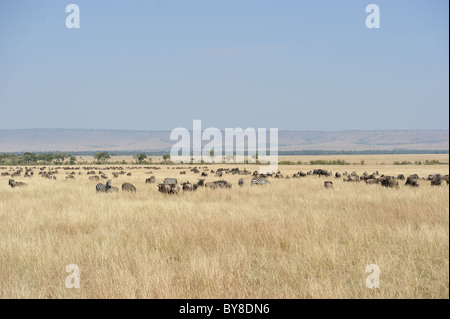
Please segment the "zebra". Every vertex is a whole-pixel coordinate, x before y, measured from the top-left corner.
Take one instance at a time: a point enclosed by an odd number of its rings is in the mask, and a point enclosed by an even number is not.
[[[176,184],[174,185],[178,184],[177,179],[175,178],[165,178],[163,182],[163,184],[170,184],[168,185]]]
[[[241,188],[242,187],[246,184],[245,183],[244,179],[240,178],[238,182],[238,184]]]
[[[99,192],[108,192],[111,188],[111,180],[109,180],[105,183],[107,184],[98,183],[96,186],[96,191]]]
[[[12,188],[17,187],[27,186],[27,184],[23,182],[17,182],[12,179],[10,179],[9,182],[9,184]]]
[[[136,192],[136,190],[135,186],[131,185],[133,184],[128,183],[124,183],[123,185],[122,183],[122,191],[127,191]]]
[[[253,177],[251,180],[251,185],[258,185],[269,184],[270,186],[270,182],[267,179],[259,177]]]

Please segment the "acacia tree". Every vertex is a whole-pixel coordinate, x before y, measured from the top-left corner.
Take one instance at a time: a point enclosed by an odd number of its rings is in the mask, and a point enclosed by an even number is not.
[[[24,163],[27,164],[31,163],[36,162],[38,157],[37,156],[35,153],[27,152],[25,152],[22,158]]]
[[[167,163],[167,160],[170,160],[170,154],[164,154],[163,157],[164,163]]]
[[[103,162],[107,161],[106,160],[111,158],[109,154],[107,153],[109,152],[95,152],[93,156],[94,156],[94,157],[97,161],[98,163]]]
[[[144,153],[139,153],[141,154],[137,154],[132,157],[140,164],[146,159],[147,159],[147,155]]]

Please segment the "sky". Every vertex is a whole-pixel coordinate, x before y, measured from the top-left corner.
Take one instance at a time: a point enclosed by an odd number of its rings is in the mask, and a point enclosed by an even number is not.
[[[177,127],[192,129],[193,120],[202,120],[202,128],[277,128],[281,130],[341,131],[346,130],[415,130],[449,129],[449,2],[445,0],[346,1],[250,0],[89,1],[81,0],[0,0],[0,129],[53,128],[157,130],[171,130]],[[380,11],[380,28],[366,28],[366,5],[378,4]],[[72,3],[80,8],[80,28],[66,28],[66,6]]]

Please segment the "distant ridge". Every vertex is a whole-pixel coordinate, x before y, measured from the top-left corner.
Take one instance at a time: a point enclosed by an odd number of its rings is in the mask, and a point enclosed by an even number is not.
[[[91,130],[73,129],[22,129],[18,130],[0,130],[0,152],[46,152],[50,151],[73,152],[98,151],[160,151],[169,150],[176,141],[170,141],[170,131],[105,130],[95,129]],[[332,132],[308,131],[286,131],[279,131],[279,151],[304,151],[308,150],[339,151],[354,151],[377,150],[381,151],[400,150],[449,151],[449,130],[411,130],[343,131]]]

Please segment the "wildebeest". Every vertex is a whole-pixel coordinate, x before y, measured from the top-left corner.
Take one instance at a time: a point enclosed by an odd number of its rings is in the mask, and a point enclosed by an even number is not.
[[[386,177],[388,178],[381,179],[381,185],[385,187],[392,188],[397,188],[399,187],[399,183],[393,177],[387,176]]]
[[[122,191],[125,191],[136,192],[136,187],[133,185],[129,183],[123,183],[122,186]]]
[[[434,175],[431,180],[431,185],[434,186],[441,186],[442,184],[442,178],[440,174],[436,174],[438,175]]]
[[[199,179],[196,185],[202,187],[204,186],[204,183],[205,179]]]
[[[164,184],[158,184],[158,191],[162,193],[171,194],[178,194],[180,189],[180,187],[176,184],[166,184],[162,183]]]
[[[182,187],[183,191],[193,191],[197,189],[197,185],[194,185],[189,182],[184,182],[183,184],[182,182]]]
[[[9,183],[9,186],[13,187],[11,188],[20,187],[26,186],[29,184],[22,182],[17,182],[12,179],[10,179],[8,185]]]
[[[417,174],[412,175],[408,176],[405,185],[406,185],[414,187],[419,187],[419,181],[418,183],[419,177]]]
[[[322,175],[326,176],[330,176],[332,173],[333,172],[329,171],[323,169],[317,169],[313,170],[313,175],[319,175],[319,177]]]
[[[333,188],[333,182],[331,181],[325,181],[324,184],[325,188]]]
[[[245,182],[243,178],[240,178],[238,182],[238,185],[241,187],[245,186]]]
[[[151,177],[146,179],[145,182],[146,183],[154,183],[156,179],[155,176],[151,176]]]
[[[336,178],[340,178],[341,176],[342,175],[338,172],[336,172],[335,175]]]
[[[356,175],[347,175],[347,177],[343,178],[343,181],[346,182],[360,182],[360,178]]]
[[[220,180],[218,181],[210,182],[205,184],[205,187],[214,189],[221,188],[231,188],[232,186],[232,184],[224,180]]]

